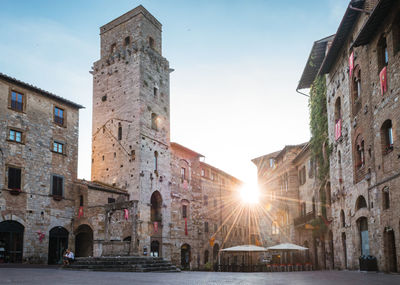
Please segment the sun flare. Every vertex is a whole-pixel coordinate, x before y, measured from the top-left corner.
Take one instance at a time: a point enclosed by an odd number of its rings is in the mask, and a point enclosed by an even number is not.
[[[259,202],[259,197],[260,195],[258,187],[253,185],[245,184],[239,190],[240,197],[242,201],[248,204],[255,204]]]

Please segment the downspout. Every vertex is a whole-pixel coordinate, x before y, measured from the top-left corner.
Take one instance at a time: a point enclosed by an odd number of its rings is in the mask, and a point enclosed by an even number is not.
[[[298,88],[296,88],[296,92],[304,96],[309,97],[310,97],[310,95],[300,92]]]

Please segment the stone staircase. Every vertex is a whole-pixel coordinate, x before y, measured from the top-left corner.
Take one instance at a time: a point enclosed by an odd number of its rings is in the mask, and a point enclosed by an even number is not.
[[[128,256],[104,256],[102,257],[78,257],[71,265],[62,267],[65,269],[82,270],[102,271],[125,272],[180,272],[180,269],[173,265],[169,262],[160,257],[150,257]]]

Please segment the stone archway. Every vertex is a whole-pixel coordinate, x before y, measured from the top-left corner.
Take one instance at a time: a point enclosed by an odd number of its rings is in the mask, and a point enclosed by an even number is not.
[[[75,233],[75,253],[76,257],[84,257],[93,256],[93,232],[89,225],[84,224],[79,226]]]
[[[153,240],[151,241],[150,252],[150,256],[159,257],[160,255],[160,242],[157,240]]]
[[[161,212],[162,206],[162,197],[159,191],[156,191],[152,193],[150,201],[151,205],[151,222],[156,222],[161,223],[162,221],[162,216]]]
[[[4,255],[2,258],[0,255],[0,260],[6,263],[21,263],[23,254],[23,246],[24,226],[18,222],[10,220],[5,220],[7,221],[0,222],[0,247],[4,248]]]
[[[63,264],[63,259],[62,261],[64,251],[68,248],[68,238],[69,232],[64,228],[60,226],[52,228],[49,232],[49,239],[48,260],[48,264]]]
[[[191,248],[189,244],[183,244],[181,247],[181,266],[183,270],[189,270],[190,268],[191,252]]]

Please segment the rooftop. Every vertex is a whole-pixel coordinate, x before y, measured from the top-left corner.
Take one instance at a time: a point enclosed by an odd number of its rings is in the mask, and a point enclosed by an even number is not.
[[[74,108],[80,109],[85,107],[82,106],[59,96],[52,93],[39,88],[35,86],[16,79],[5,74],[1,73],[0,74],[0,80],[2,80],[20,87],[34,92],[42,95],[51,99],[61,102]]]

